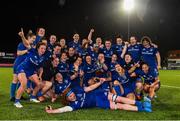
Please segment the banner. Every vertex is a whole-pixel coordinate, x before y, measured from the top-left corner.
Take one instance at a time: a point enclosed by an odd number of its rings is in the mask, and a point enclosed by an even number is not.
[[[0,64],[10,64],[14,63],[15,57],[16,59],[16,54],[15,53],[1,52],[0,53]]]

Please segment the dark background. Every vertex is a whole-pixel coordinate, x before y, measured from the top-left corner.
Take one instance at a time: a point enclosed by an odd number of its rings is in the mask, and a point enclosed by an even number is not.
[[[80,34],[81,39],[87,37],[89,32],[90,28],[94,28],[95,32],[93,38],[94,40],[97,36],[101,36],[104,39],[114,38],[117,34],[123,35],[123,39],[127,41],[127,14],[121,8],[123,0],[66,0],[64,5],[59,3],[59,0],[41,0],[37,1],[29,0],[19,0],[9,1],[5,0],[7,1],[2,1],[1,12],[1,38],[0,51],[12,52],[16,52],[17,44],[21,41],[17,34],[21,27],[23,27],[26,34],[30,28],[35,32],[37,27],[44,27],[46,30],[46,37],[49,37],[50,34],[55,34],[59,38],[65,37],[68,41],[72,40],[72,34],[76,32]],[[164,58],[169,50],[180,49],[179,39],[180,27],[180,0],[150,0],[149,4],[148,4],[146,13],[143,21],[140,21],[135,11],[131,14],[130,21],[130,31],[131,35],[135,35],[140,40],[143,35],[148,35],[152,39],[154,43],[158,45],[162,56]]]

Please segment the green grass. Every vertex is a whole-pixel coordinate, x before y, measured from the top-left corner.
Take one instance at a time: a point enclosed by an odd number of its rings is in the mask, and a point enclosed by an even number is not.
[[[1,68],[0,71],[0,119],[3,120],[7,119],[10,120],[34,120],[32,119],[42,120],[93,120],[97,119],[102,120],[129,120],[127,119],[136,120],[140,120],[144,119],[149,120],[180,120],[180,88],[171,88],[163,86],[161,86],[161,88],[158,92],[158,98],[154,101],[153,102],[153,112],[151,113],[139,112],[133,112],[117,110],[106,110],[97,108],[89,109],[84,109],[72,112],[70,112],[62,114],[49,114],[45,113],[44,108],[45,106],[50,104],[54,107],[60,107],[61,105],[59,101],[52,104],[48,101],[43,103],[37,104],[31,103],[28,101],[22,101],[22,103],[24,107],[23,109],[18,109],[14,107],[13,103],[9,101],[9,95],[10,85],[12,78],[12,68]],[[161,84],[164,85],[180,87],[180,71],[164,70],[160,72],[160,76]]]

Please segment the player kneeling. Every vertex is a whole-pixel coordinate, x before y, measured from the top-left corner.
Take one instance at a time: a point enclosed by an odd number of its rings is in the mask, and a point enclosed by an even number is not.
[[[151,100],[153,100],[151,99],[155,96],[155,92],[160,88],[160,81],[158,76],[157,73],[150,69],[151,68],[147,65],[149,64],[144,63],[143,65],[142,63],[142,69],[139,71],[135,73],[137,74],[144,79],[143,89],[145,93],[148,93],[148,99]]]

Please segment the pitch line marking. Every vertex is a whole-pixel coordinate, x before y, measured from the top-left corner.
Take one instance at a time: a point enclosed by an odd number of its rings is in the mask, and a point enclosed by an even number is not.
[[[174,86],[165,85],[161,85],[161,86],[169,88],[173,88],[180,89],[180,87]]]

